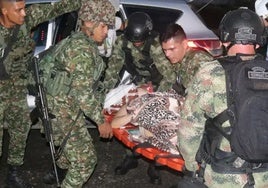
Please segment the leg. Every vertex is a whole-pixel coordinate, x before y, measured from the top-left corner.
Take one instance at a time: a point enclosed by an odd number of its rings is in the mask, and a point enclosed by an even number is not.
[[[160,172],[158,168],[155,164],[151,163],[150,162],[148,169],[147,168],[147,173],[150,178],[150,182],[153,184],[157,184],[160,185],[161,183],[161,179]]]
[[[29,112],[28,108],[26,104],[26,93],[24,87],[11,87],[12,94],[9,97],[6,102],[9,104],[4,114],[6,120],[8,124],[8,131],[10,138],[8,152],[8,157],[7,162],[9,167],[6,181],[8,187],[32,187],[23,177],[22,169],[21,165],[23,165],[24,161],[24,157],[27,139],[31,124],[30,123]]]
[[[65,178],[62,183],[61,187],[64,188],[71,188],[75,187],[80,188],[88,180],[94,169],[97,161],[96,152],[94,146],[92,142],[92,139],[88,132],[88,131],[85,126],[83,126],[76,129],[74,129],[64,148],[63,153],[64,151],[64,155],[68,160],[70,164],[68,168],[68,171]],[[60,166],[61,168],[61,164],[57,164]]]
[[[131,169],[133,169],[137,167],[138,165],[138,161],[137,157],[130,149],[126,149],[126,154],[124,159],[120,165],[115,168],[115,174],[118,175],[124,175]]]

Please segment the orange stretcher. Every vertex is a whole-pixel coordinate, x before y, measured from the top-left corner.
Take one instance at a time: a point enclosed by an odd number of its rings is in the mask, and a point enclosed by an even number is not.
[[[136,142],[132,140],[129,134],[129,130],[131,129],[135,129],[137,127],[131,124],[129,124],[121,128],[113,128],[113,132],[114,136],[126,146],[131,149],[133,153],[140,155],[146,158],[151,160],[154,163],[154,170],[158,170],[155,167],[158,166],[166,166],[176,171],[182,172],[184,168],[184,161],[181,155],[177,155],[162,151],[155,147],[149,144]],[[106,113],[104,113],[106,121],[110,122],[112,120],[113,116],[114,115],[109,115]],[[148,174],[151,178],[156,178]]]
[[[166,166],[174,170],[178,171],[182,171],[184,167],[184,162],[183,158],[179,155],[175,155],[167,152],[162,151],[153,146],[149,146],[145,144],[132,141],[131,140],[129,136],[128,129],[132,129],[136,126],[129,124],[123,128],[114,128],[113,131],[114,136],[126,146],[132,150],[148,159],[149,159],[155,162],[155,164],[160,165]]]

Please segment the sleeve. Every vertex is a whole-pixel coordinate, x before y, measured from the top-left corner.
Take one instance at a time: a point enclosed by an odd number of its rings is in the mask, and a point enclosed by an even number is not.
[[[193,78],[191,85],[187,89],[187,95],[182,109],[180,113],[181,117],[181,122],[178,128],[178,147],[185,161],[185,165],[188,170],[193,171],[197,170],[197,164],[195,160],[196,153],[199,147],[200,142],[204,131],[204,127],[206,119],[203,114],[206,114],[211,117],[215,117],[219,113],[226,108],[226,104],[225,87],[225,78],[224,73],[219,74],[217,69],[209,64],[204,63],[197,72]]]
[[[171,63],[169,61],[166,57],[159,42],[157,41],[151,48],[151,56],[159,72],[162,74],[163,78],[160,83],[158,89],[158,91],[165,91],[169,90],[172,86],[176,79],[176,74],[172,67]]]
[[[119,79],[119,74],[124,64],[125,58],[125,57],[124,53],[122,49],[123,42],[121,37],[117,38],[117,39],[113,48],[113,51],[111,56],[109,59],[106,71],[105,73],[104,86],[107,91],[113,88],[114,88],[115,85],[120,78]]]
[[[104,68],[105,64],[102,59],[99,55],[97,49],[88,46],[89,44],[82,43],[75,39],[71,43],[67,45],[67,47],[62,54],[63,61],[68,62],[68,70],[72,73],[73,77],[71,96],[75,98],[76,104],[78,104],[80,108],[85,114],[85,115],[89,117],[99,125],[104,122],[104,118],[102,112],[103,106],[103,98],[102,94],[97,91],[93,91],[93,85],[98,78],[95,78],[97,73]]]
[[[36,4],[32,5],[26,9],[26,13],[27,25],[29,29],[30,29],[38,25],[39,24],[49,20],[57,17],[65,13],[74,11],[79,9],[81,5],[80,2],[82,0],[61,0],[61,1],[51,4]]]
[[[198,70],[200,66],[203,62],[209,62],[213,60],[213,59],[210,55],[205,53],[206,52],[199,51],[196,53],[194,53],[193,57],[186,61],[184,66],[183,66],[185,70],[180,70],[180,72],[182,72],[183,79],[182,80],[183,85],[187,88],[193,78],[193,77]]]

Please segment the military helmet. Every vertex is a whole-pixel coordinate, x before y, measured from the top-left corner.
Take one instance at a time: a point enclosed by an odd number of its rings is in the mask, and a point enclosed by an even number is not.
[[[128,40],[132,42],[141,42],[145,41],[148,36],[149,36],[151,31],[152,31],[153,25],[152,20],[148,14],[141,12],[135,12],[129,16],[128,21],[127,27],[125,29],[125,35]]]
[[[233,44],[255,44],[264,45],[266,41],[264,40],[266,39],[265,32],[265,27],[263,22],[259,16],[254,12],[248,9],[243,7],[232,11],[227,12],[221,21],[219,27],[220,36],[220,40],[223,42],[230,42]]]
[[[80,20],[86,21],[99,22],[103,22],[108,25],[114,26],[115,22],[115,9],[111,2],[107,0],[83,0],[81,4],[82,4],[80,9],[78,13],[78,16]]]

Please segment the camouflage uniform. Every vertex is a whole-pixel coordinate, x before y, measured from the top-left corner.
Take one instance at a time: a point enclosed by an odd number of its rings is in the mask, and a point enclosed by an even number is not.
[[[189,88],[189,84],[199,67],[201,62],[207,62],[213,60],[213,57],[208,54],[208,53],[198,50],[189,49],[184,56],[181,62],[173,64],[172,65],[174,72],[182,78],[182,83],[185,88]]]
[[[27,69],[28,63],[32,57],[35,45],[33,39],[30,38],[32,28],[43,22],[62,14],[68,12],[78,9],[81,5],[79,0],[74,1],[70,0],[63,0],[52,5],[46,4],[40,4],[33,5],[26,9],[25,23],[21,26],[17,36],[17,39],[4,62],[7,72],[10,76],[10,79],[6,80],[0,80],[0,88],[1,92],[0,101],[0,105],[1,109],[0,114],[0,119],[3,121],[3,119],[7,122],[10,139],[9,147],[8,164],[15,165],[19,165],[23,164],[24,153],[26,145],[26,141],[30,127],[29,111],[27,106],[26,99],[27,90],[26,88],[28,73]],[[2,53],[11,36],[12,30],[6,28],[0,25],[0,48]],[[3,122],[1,124],[1,133],[3,129]],[[1,139],[1,144],[2,142],[2,136]]]
[[[187,94],[184,106],[181,112],[181,123],[178,130],[178,147],[185,161],[186,168],[191,171],[197,170],[197,164],[195,160],[195,156],[198,149],[203,132],[206,119],[205,120],[204,113],[205,113],[210,117],[214,117],[227,108],[226,93],[225,73],[221,65],[216,60],[211,62],[204,62],[200,63],[200,67],[193,79],[191,85],[187,90]],[[216,188],[243,187],[247,182],[247,178],[246,174],[239,175],[231,174],[219,174],[213,171],[208,164],[205,170],[205,177],[206,185],[211,188],[215,187]],[[268,186],[268,172],[263,173],[257,173],[253,174],[255,181],[255,187],[263,188]],[[220,148],[225,151],[230,151],[230,146],[228,141],[224,138],[222,141]],[[224,127],[229,126],[228,122],[225,122]]]
[[[62,183],[62,187],[81,187],[87,180],[93,171],[97,161],[95,149],[92,143],[92,139],[85,125],[84,117],[81,113],[75,123],[76,116],[78,115],[79,109],[82,109],[85,114],[95,120],[101,119],[101,112],[102,110],[101,103],[98,98],[99,93],[93,91],[92,86],[94,83],[93,75],[98,74],[97,70],[101,70],[105,68],[105,64],[103,62],[101,57],[95,54],[98,54],[98,50],[94,42],[81,32],[71,34],[70,38],[66,39],[65,44],[58,55],[55,64],[57,61],[66,62],[67,69],[70,69],[70,73],[74,75],[70,91],[68,95],[64,92],[61,92],[55,96],[50,96],[48,90],[48,102],[51,112],[58,118],[52,122],[53,126],[53,134],[55,145],[60,145],[63,141],[65,137],[69,132],[71,133],[63,150],[63,153],[57,163],[60,168],[68,169],[65,179]]]
[[[176,76],[172,70],[171,64],[170,63],[166,58],[164,53],[163,53],[161,45],[157,36],[153,41],[150,50],[150,56],[155,64],[159,72],[163,75],[163,79],[161,81],[159,86],[158,91],[165,91],[170,88],[176,78]],[[108,66],[108,68],[106,72],[106,76],[105,80],[107,81],[105,87],[111,89],[114,87],[116,82],[120,79],[119,77],[119,73],[121,69],[125,62],[125,54],[123,50],[122,49],[124,37],[123,35],[122,35],[117,38],[113,50],[112,55],[109,59]],[[138,67],[145,67],[139,61],[139,60],[144,58],[141,52],[144,46],[139,47],[135,47],[132,42],[128,41],[127,46],[130,50],[131,48],[131,52],[133,59],[133,63]],[[142,73],[148,75],[151,74],[147,71],[146,71]],[[141,84],[145,82],[144,79],[141,83]]]
[[[60,157],[57,161],[57,165],[63,169],[68,169],[66,176],[61,185],[62,188],[74,188],[81,187],[88,179],[92,173],[97,162],[96,152],[90,135],[85,124],[84,115],[88,116],[99,125],[104,121],[102,114],[103,93],[94,87],[95,83],[99,83],[100,78],[105,70],[106,66],[101,57],[96,43],[93,39],[82,32],[75,32],[70,37],[63,40],[55,46],[52,53],[56,53],[54,62],[56,65],[60,63],[64,65],[65,69],[70,73],[72,80],[69,90],[64,89],[60,91],[52,96],[50,91],[47,90],[48,105],[50,110],[57,118],[52,121],[54,145],[62,146],[63,151]],[[115,14],[113,6],[105,0],[96,0],[89,2],[83,2],[79,14],[80,20],[90,20],[96,23],[104,22],[106,25],[109,19],[109,26],[114,24],[114,19]],[[66,140],[66,144],[62,145],[64,140]],[[100,20],[97,18],[103,18]]]

